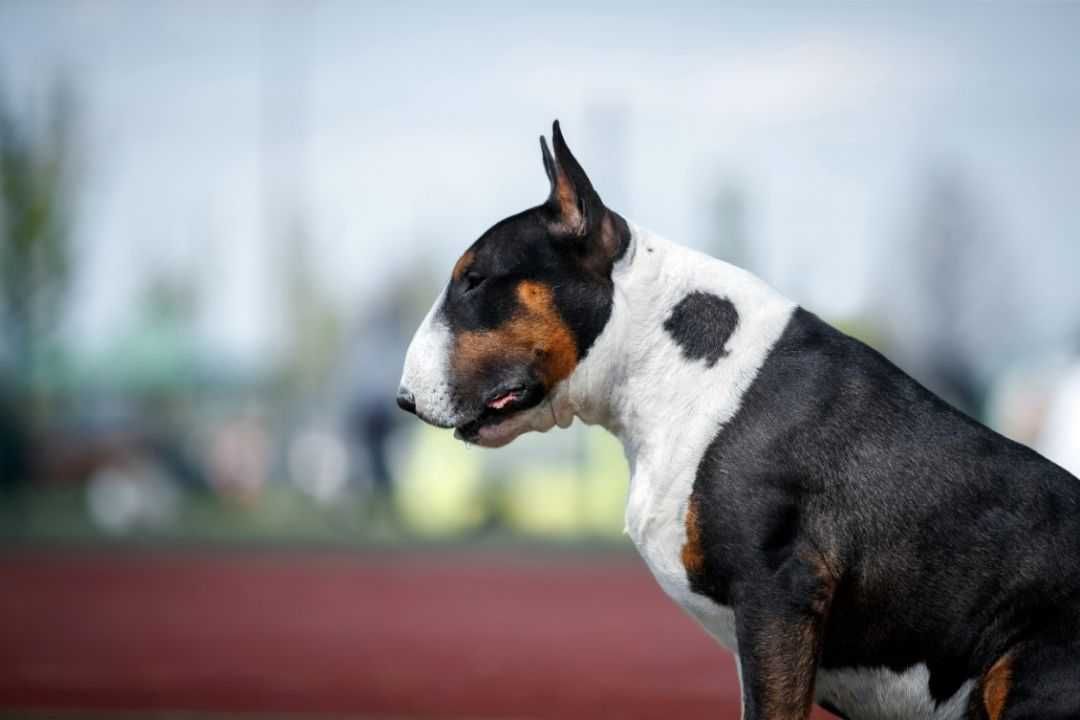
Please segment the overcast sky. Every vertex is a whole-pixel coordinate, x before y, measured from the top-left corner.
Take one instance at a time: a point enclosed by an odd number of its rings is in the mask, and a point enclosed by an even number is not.
[[[61,70],[70,74],[83,99],[86,152],[77,238],[82,264],[73,319],[74,335],[89,348],[108,342],[130,319],[142,276],[157,266],[198,273],[207,295],[200,330],[214,347],[239,358],[256,358],[274,344],[280,310],[275,225],[297,212],[309,223],[321,277],[342,304],[361,312],[392,277],[429,262],[444,275],[457,255],[495,220],[541,201],[547,190],[536,140],[555,116],[607,204],[675,241],[710,246],[711,206],[720,183],[733,183],[745,191],[755,267],[796,300],[828,316],[855,314],[873,299],[897,254],[927,172],[941,165],[960,168],[1000,237],[1023,257],[1021,290],[1035,322],[1049,338],[1077,317],[1080,258],[1080,5],[1026,3],[1012,10],[989,4],[895,10],[800,4],[786,9],[700,5],[545,3],[540,10],[504,3],[387,3],[119,3],[90,0],[81,3],[13,2],[0,5],[0,76],[16,101],[39,94]]]

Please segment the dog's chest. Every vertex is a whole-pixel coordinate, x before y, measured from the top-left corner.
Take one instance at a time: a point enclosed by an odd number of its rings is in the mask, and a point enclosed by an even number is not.
[[[669,311],[660,310],[656,319],[657,336],[650,344],[650,365],[640,367],[624,388],[646,412],[638,419],[639,433],[623,439],[632,468],[625,526],[643,559],[665,592],[703,625],[708,632],[729,649],[736,650],[737,643],[733,610],[693,591],[681,555],[687,540],[686,512],[705,453],[711,443],[738,412],[741,401],[791,317],[794,306],[742,277],[719,288],[704,284],[673,295]]]
[[[649,569],[663,590],[724,646],[733,651],[738,650],[733,610],[692,591],[686,570],[682,563],[682,551],[687,539],[686,528],[686,514],[694,476],[675,478],[664,494],[653,493],[647,477],[635,472],[632,480],[626,515],[626,530]]]

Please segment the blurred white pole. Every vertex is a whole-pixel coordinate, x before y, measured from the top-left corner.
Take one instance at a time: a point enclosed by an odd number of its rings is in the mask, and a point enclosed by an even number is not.
[[[1046,457],[1060,465],[1073,474],[1080,477],[1080,364],[1077,364],[1062,380],[1052,395],[1038,448]]]

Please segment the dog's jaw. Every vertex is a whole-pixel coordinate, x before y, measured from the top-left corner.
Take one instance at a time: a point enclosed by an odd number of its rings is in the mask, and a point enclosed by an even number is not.
[[[508,444],[521,435],[530,432],[539,432],[544,433],[556,427],[565,429],[571,426],[575,417],[579,415],[578,406],[574,404],[571,394],[573,376],[557,384],[542,403],[532,408],[516,413],[497,423],[481,428],[477,437],[468,441],[473,444],[488,448],[498,448]]]
[[[513,414],[498,422],[483,426],[478,431],[475,437],[463,438],[459,432],[455,434],[458,438],[475,445],[487,448],[496,448],[505,446],[521,435],[530,432],[546,432],[555,426],[556,422],[551,397],[537,406]]]

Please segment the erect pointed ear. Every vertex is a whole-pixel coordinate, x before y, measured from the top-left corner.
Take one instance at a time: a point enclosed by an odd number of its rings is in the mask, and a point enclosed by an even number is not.
[[[551,186],[551,194],[554,195],[556,191],[556,185],[558,181],[557,176],[557,171],[554,159],[551,154],[545,137],[541,134],[540,141],[542,153],[543,165]]]
[[[540,137],[544,166],[551,185],[551,190],[547,204],[555,214],[558,229],[571,235],[586,235],[600,223],[604,214],[604,206],[584,171],[570,151],[562,135],[558,120],[553,123],[553,135],[554,157],[549,150],[545,139]]]

